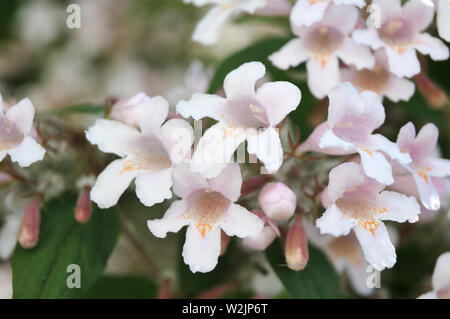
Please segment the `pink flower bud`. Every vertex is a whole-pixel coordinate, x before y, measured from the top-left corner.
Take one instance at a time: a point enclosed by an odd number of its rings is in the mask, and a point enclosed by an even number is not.
[[[21,227],[20,225],[18,240],[20,244],[23,248],[28,249],[34,248],[37,244],[39,239],[39,231],[41,219],[39,208],[40,198],[36,196],[32,201],[26,210],[22,218]]]
[[[249,248],[256,250],[265,250],[273,241],[276,237],[280,235],[277,225],[273,220],[269,218],[261,211],[256,210],[252,212],[259,217],[259,218],[265,222],[265,225],[263,229],[257,236],[247,237],[243,239],[243,245]]]
[[[92,209],[91,201],[90,196],[90,187],[86,186],[85,186],[80,194],[80,195],[78,199],[75,211],[75,219],[80,223],[85,223],[89,221],[91,217]]]
[[[285,244],[285,257],[289,268],[293,270],[298,271],[303,270],[306,266],[309,258],[307,238],[305,231],[302,224],[301,217],[297,216],[294,221],[287,233]]]
[[[259,195],[259,202],[260,206],[267,216],[272,219],[277,220],[284,220],[290,218],[294,214],[296,207],[296,196],[292,190],[284,184],[279,182],[275,183],[269,183],[264,186]]]
[[[426,100],[431,107],[439,109],[448,104],[448,98],[444,90],[436,84],[424,73],[420,73],[414,77],[415,82],[419,90]]]

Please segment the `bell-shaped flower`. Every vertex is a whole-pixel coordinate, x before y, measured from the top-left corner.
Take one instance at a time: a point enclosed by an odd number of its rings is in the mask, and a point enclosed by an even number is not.
[[[443,39],[448,42],[450,42],[450,1],[446,0],[435,0],[437,11],[437,25],[439,36]]]
[[[384,108],[375,92],[367,91],[360,93],[349,83],[347,82],[340,84],[329,93],[329,101],[328,118],[326,123],[327,127],[319,140],[319,147],[325,149],[340,149],[347,152],[356,152],[360,155],[363,168],[367,176],[374,178],[379,182],[389,185],[393,183],[392,168],[384,154],[404,165],[412,161],[410,157],[407,153],[402,153],[397,145],[380,134],[372,134],[372,132],[384,123],[385,117]]]
[[[413,95],[415,90],[415,86],[413,82],[409,80],[395,76],[389,70],[388,60],[384,50],[377,50],[375,54],[376,63],[374,68],[358,70],[354,67],[350,66],[347,68],[341,68],[341,80],[350,82],[361,92],[367,90],[373,91],[378,94],[380,98],[386,97],[392,101],[397,102],[401,100],[408,101]]]
[[[419,195],[421,201],[425,208],[432,210],[438,210],[440,207],[440,200],[439,193],[434,184],[433,178],[444,178],[450,176],[450,161],[437,157],[435,152],[437,147],[437,143],[439,134],[438,128],[433,124],[429,123],[422,128],[416,136],[416,131],[413,124],[410,122],[401,128],[397,140],[397,144],[402,152],[409,153],[413,162],[402,166],[413,176]]]
[[[353,230],[362,247],[365,258],[376,270],[380,271],[386,268],[390,268],[396,263],[396,254],[383,221],[388,220],[400,222],[416,222],[420,213],[420,207],[415,198],[391,191],[383,191],[385,185],[381,184],[365,175],[361,166],[356,163],[348,162],[335,167],[330,173],[329,178],[328,195],[331,205],[315,223],[322,234],[330,234],[336,237],[347,235]]]
[[[390,71],[398,77],[411,77],[419,73],[421,68],[416,52],[416,50],[425,55],[429,55],[434,60],[446,60],[449,56],[449,49],[441,40],[423,32],[431,24],[434,15],[434,11],[433,7],[427,5],[421,0],[409,0],[402,8],[400,0],[374,0],[371,5],[379,7],[379,15],[381,19],[381,24],[380,28],[362,29],[355,30],[352,35],[353,38],[357,43],[369,45],[375,50],[383,48],[387,54],[389,67]]]
[[[24,99],[15,105],[11,106],[6,110],[6,114],[3,113],[3,102],[0,95],[0,161],[4,159],[6,155],[9,155],[12,161],[17,163],[22,167],[27,167],[36,162],[42,160],[45,154],[45,150],[32,136],[33,121],[35,112],[34,106],[29,99]]]
[[[247,150],[249,154],[253,154],[264,163],[269,172],[276,172],[283,162],[283,151],[278,131],[275,126],[283,120],[288,113],[296,109],[301,99],[301,92],[296,86],[288,82],[269,82],[264,84],[255,91],[255,82],[265,75],[265,66],[259,62],[250,62],[242,65],[228,74],[225,79],[224,84],[225,98],[215,95],[195,93],[189,101],[180,101],[177,106],[177,111],[185,117],[191,116],[196,120],[208,117],[215,119],[219,122],[207,129],[198,144],[192,158],[191,168],[196,172],[200,173],[206,178],[216,177],[229,162],[233,154],[240,144],[247,140],[248,145]]]
[[[259,217],[264,223],[264,227],[260,233],[255,236],[251,236],[244,238],[242,242],[244,246],[256,250],[265,250],[275,239],[275,238],[281,236],[277,225],[275,221],[267,216],[265,213],[259,210],[256,210],[251,212]]]
[[[229,236],[236,236],[241,238],[256,236],[262,231],[264,224],[260,218],[243,207],[234,203],[239,199],[242,182],[241,172],[238,164],[230,163],[219,176],[208,180],[191,171],[188,164],[182,164],[175,167],[173,173],[173,191],[182,199],[174,201],[161,219],[148,221],[148,226],[150,230],[156,237],[165,238],[168,232],[178,232],[182,227],[187,226],[186,239],[183,249],[184,262],[189,266],[192,272],[209,272],[216,267],[221,249],[221,229]]]
[[[115,205],[132,180],[136,178],[136,193],[141,202],[148,207],[172,197],[171,189],[172,183],[171,174],[173,165],[184,161],[191,148],[193,137],[192,127],[185,121],[180,119],[172,119],[163,124],[167,117],[169,105],[163,97],[157,96],[149,99],[147,103],[142,103],[132,111],[132,116],[137,122],[139,129],[118,121],[102,119],[97,120],[95,124],[86,131],[86,136],[90,143],[98,146],[101,151],[115,154],[122,158],[113,161],[98,177],[90,193],[91,199],[101,208],[108,208]]]
[[[358,20],[358,11],[355,7],[331,5],[322,20],[308,27],[301,27],[291,24],[292,30],[297,37],[290,41],[278,51],[269,56],[269,60],[277,67],[284,70],[297,66],[306,61],[307,77],[308,85],[312,93],[318,98],[323,98],[334,87],[340,82],[339,62],[339,58],[346,64],[350,64],[355,65],[357,69],[370,68],[374,68],[375,60],[369,48],[365,46],[356,44],[349,36],[350,32],[354,30]]]
[[[233,16],[240,13],[246,13],[253,14],[256,10],[266,6],[266,0],[184,0],[185,3],[191,3],[197,6],[212,5],[212,7],[206,15],[197,25],[192,36],[192,39],[197,42],[207,45],[211,45],[218,41],[220,34],[220,32],[224,24]]]
[[[446,252],[439,256],[436,262],[432,277],[432,285],[433,291],[424,294],[419,297],[419,299],[450,299],[450,252]]]
[[[298,26],[309,26],[323,19],[323,18],[328,7],[333,3],[337,5],[352,5],[357,6],[360,8],[364,7],[366,4],[364,0],[297,0],[295,5],[293,8],[290,16],[291,22]]]

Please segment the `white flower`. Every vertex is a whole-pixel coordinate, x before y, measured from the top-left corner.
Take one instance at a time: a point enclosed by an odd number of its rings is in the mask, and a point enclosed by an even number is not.
[[[412,159],[412,162],[404,166],[413,177],[419,194],[420,199],[424,207],[430,210],[439,210],[440,206],[440,199],[438,191],[434,185],[433,178],[444,178],[450,176],[450,160],[440,158],[435,155],[439,133],[438,129],[435,125],[430,123],[422,127],[416,137],[415,126],[410,122],[401,128],[397,139],[397,143],[402,152],[409,153]]]
[[[356,44],[348,35],[355,28],[358,18],[358,11],[355,7],[331,5],[321,21],[308,27],[299,27],[292,24],[292,30],[298,37],[290,41],[278,51],[269,56],[269,60],[277,67],[284,70],[298,65],[306,61],[307,75],[307,79],[308,85],[312,93],[318,98],[322,98],[334,87],[340,82],[339,61],[338,57],[347,64],[351,64],[355,65],[357,69],[371,68],[375,65],[375,60],[368,47]]]
[[[432,281],[433,291],[427,293],[420,296],[419,299],[450,299],[450,252],[446,252],[439,257],[436,262],[435,268],[432,277]]]
[[[259,62],[250,62],[244,64],[227,75],[224,82],[224,89],[227,97],[223,98],[216,95],[204,94],[194,94],[189,101],[180,101],[177,106],[177,111],[185,117],[192,116],[196,121],[207,116],[220,122],[208,129],[200,140],[193,156],[191,167],[194,171],[202,174],[206,178],[216,177],[227,164],[237,147],[247,139],[248,145],[248,153],[254,154],[262,161],[269,172],[276,172],[283,162],[283,151],[278,132],[274,127],[285,118],[288,113],[296,109],[301,99],[301,92],[296,86],[288,82],[271,82],[263,84],[259,89],[255,91],[255,83],[265,74],[265,66]]]
[[[364,0],[298,0],[292,10],[290,17],[292,23],[299,26],[309,26],[323,19],[323,18],[328,7],[333,3],[339,5],[354,5],[363,8],[366,4]]]
[[[450,42],[450,1],[448,0],[434,0],[436,9],[437,9],[437,25],[439,36],[443,39],[448,42]]]
[[[401,100],[408,101],[413,95],[415,90],[415,86],[413,82],[403,78],[400,78],[390,73],[387,58],[384,50],[377,50],[375,54],[376,63],[374,68],[370,69],[357,70],[354,66],[350,66],[347,68],[341,68],[341,80],[350,82],[361,92],[367,90],[373,91],[379,95],[381,99],[385,96],[395,103]]]
[[[399,77],[411,77],[419,73],[421,69],[419,61],[416,54],[416,50],[425,55],[429,55],[434,60],[446,60],[449,56],[449,49],[441,40],[423,32],[430,24],[433,18],[434,12],[433,8],[424,4],[421,0],[410,0],[402,8],[400,0],[374,0],[373,5],[379,6],[382,21],[380,29],[367,29],[355,30],[352,35],[353,38],[357,43],[369,45],[375,50],[383,48],[387,54],[390,71]]]
[[[262,230],[264,224],[260,218],[243,207],[234,203],[239,199],[242,182],[242,178],[239,166],[233,163],[228,165],[222,173],[215,178],[207,180],[192,172],[187,164],[182,164],[174,168],[173,175],[174,184],[173,188],[175,194],[183,199],[174,201],[162,219],[148,221],[148,226],[150,230],[156,237],[165,238],[168,232],[177,232],[184,226],[188,226],[186,234],[186,241],[183,248],[183,257],[185,262],[190,268],[192,272],[208,272],[214,269],[217,264],[221,248],[221,229],[229,236],[236,236],[243,238],[250,236],[257,236]]]
[[[6,155],[9,155],[12,161],[17,163],[22,167],[28,167],[33,163],[42,160],[45,154],[45,150],[31,135],[35,111],[34,107],[29,99],[24,99],[15,105],[8,108],[5,115],[3,112],[3,103],[0,95],[0,161],[3,160]]]
[[[221,29],[226,22],[232,16],[243,12],[252,14],[258,9],[265,7],[267,0],[184,0],[185,3],[192,3],[197,6],[203,6],[209,4],[213,5],[213,6],[203,19],[199,22],[194,31],[192,38],[195,41],[207,45],[213,44],[218,41]]]
[[[390,268],[396,263],[396,254],[383,221],[388,220],[400,222],[416,222],[420,213],[420,207],[415,198],[391,191],[382,191],[385,186],[366,176],[358,163],[344,163],[333,169],[330,173],[330,180],[328,188],[328,195],[331,205],[315,223],[322,234],[330,234],[336,237],[347,235],[353,229],[362,247],[365,258],[376,270],[381,271],[386,268]]]
[[[190,150],[193,140],[193,134],[191,126],[185,121],[180,119],[172,119],[161,125],[167,117],[169,105],[164,98],[158,96],[151,98],[147,97],[147,101],[134,108],[132,118],[137,121],[140,130],[117,121],[102,119],[97,120],[95,124],[86,131],[86,137],[92,144],[97,145],[101,151],[115,154],[121,157],[110,164],[98,177],[96,182],[91,191],[91,199],[101,208],[107,208],[115,205],[132,180],[136,177],[136,193],[141,202],[148,207],[172,197],[170,189],[172,185],[171,174],[173,164],[183,161]]]
[[[398,161],[403,164],[407,164],[411,162],[410,156],[406,153],[402,153],[397,145],[380,134],[372,134],[373,131],[383,124],[385,117],[384,108],[375,92],[367,91],[359,93],[350,83],[346,82],[340,84],[329,93],[329,101],[328,118],[326,124],[318,126],[317,129],[324,132],[321,136],[319,142],[319,148],[330,154],[331,150],[342,151],[353,153],[357,152],[361,157],[362,166],[367,176],[374,178],[379,182],[388,185],[393,184],[392,168],[390,164],[382,153],[383,152],[391,158]]]

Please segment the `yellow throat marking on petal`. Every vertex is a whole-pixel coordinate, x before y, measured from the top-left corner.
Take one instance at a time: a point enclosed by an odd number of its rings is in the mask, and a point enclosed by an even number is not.
[[[360,149],[365,152],[372,157],[373,155],[373,151],[371,149],[365,148]]]
[[[370,218],[366,219],[359,219],[358,221],[358,225],[361,226],[372,234],[372,236],[375,236],[375,233],[379,226],[379,223],[373,218]]]
[[[368,204],[368,203],[352,201],[344,200],[338,200],[336,203],[337,207],[343,212],[346,217],[353,218],[357,220],[358,225],[371,232],[373,236],[375,236],[375,232],[379,226],[378,221],[374,218],[378,215],[388,212],[388,210],[384,207],[379,207]]]
[[[422,178],[425,182],[426,183],[428,184],[429,182],[429,177],[427,173],[428,172],[432,169],[430,167],[426,167],[421,170],[416,172],[416,174]]]
[[[187,212],[182,215],[184,219],[191,220],[203,238],[207,235],[207,233],[213,229],[222,216],[228,209],[230,201],[221,194],[213,190],[205,189],[197,197],[192,204]]]
[[[141,164],[134,162],[133,161],[128,159],[124,162],[124,166],[120,173],[121,174],[134,170],[139,170],[143,168],[143,167]]]

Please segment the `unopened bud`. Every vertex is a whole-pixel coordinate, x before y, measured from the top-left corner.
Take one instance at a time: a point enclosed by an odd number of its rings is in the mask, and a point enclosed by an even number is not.
[[[78,199],[75,211],[75,219],[80,223],[85,223],[89,221],[91,217],[92,210],[92,206],[90,196],[90,188],[91,187],[85,186],[80,194],[79,198]]]
[[[157,299],[171,299],[172,296],[171,291],[171,280],[167,278],[163,280],[163,282],[159,289],[157,296]]]
[[[414,77],[415,82],[418,88],[418,89],[427,101],[430,106],[438,109],[443,107],[449,103],[448,98],[444,90],[436,84],[424,73],[420,73]]]
[[[263,230],[257,235],[244,238],[242,242],[244,246],[256,250],[264,250],[273,242],[276,237],[280,235],[277,225],[274,221],[267,217],[263,212],[257,210],[252,212],[259,217],[265,224]]]
[[[19,231],[19,235],[18,240],[20,244],[23,248],[28,249],[34,248],[37,244],[39,239],[39,231],[41,219],[39,208],[40,198],[35,196],[30,204],[24,213]]]
[[[296,196],[292,190],[284,184],[279,182],[275,183],[269,183],[264,186],[259,195],[259,202],[260,206],[266,215],[270,218],[276,220],[284,220],[290,218],[294,214],[296,207]]]
[[[285,257],[289,268],[293,270],[298,271],[303,270],[306,266],[309,258],[307,237],[304,229],[302,224],[301,217],[297,216],[294,221],[287,233],[285,244]]]
[[[222,255],[226,252],[230,239],[230,237],[223,231],[221,231],[221,245],[220,256]]]

